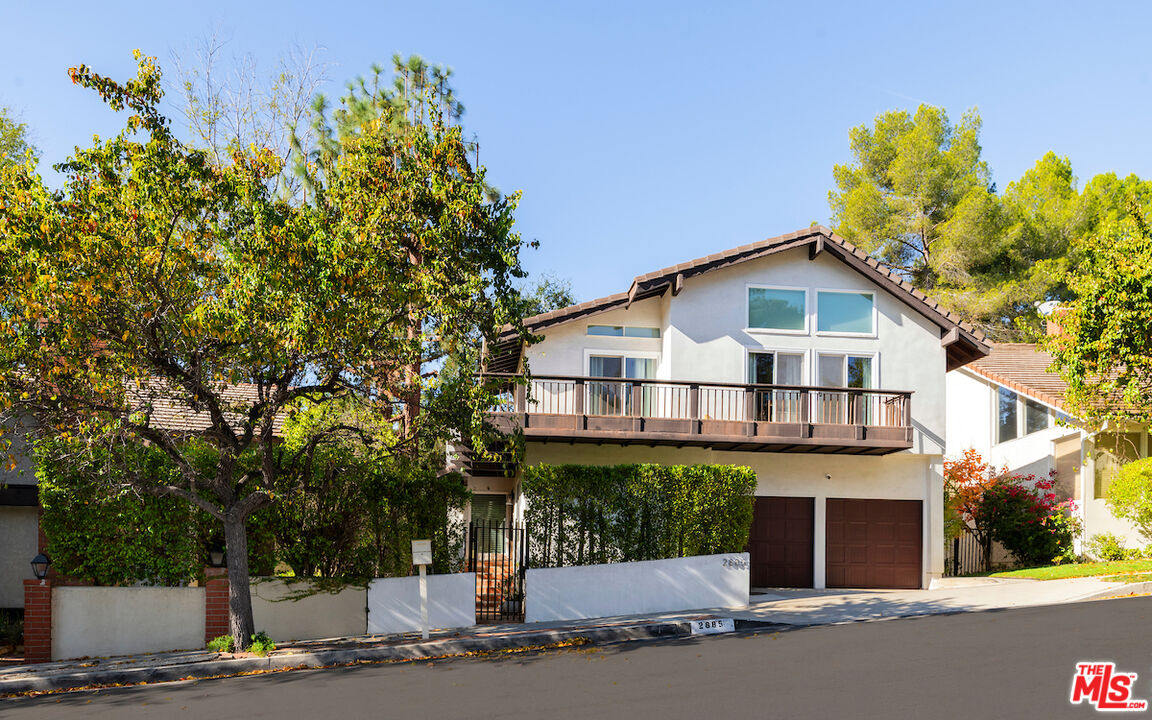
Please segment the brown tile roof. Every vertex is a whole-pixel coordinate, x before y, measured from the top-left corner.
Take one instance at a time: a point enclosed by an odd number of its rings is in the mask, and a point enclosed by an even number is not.
[[[151,404],[151,425],[168,431],[194,433],[203,432],[211,427],[210,413],[206,410],[193,411],[182,393],[173,390],[162,381],[153,381],[140,388],[129,388],[130,396],[141,406]],[[243,383],[226,386],[221,392],[225,407],[225,416],[234,429],[239,429],[248,409],[259,401],[258,387],[254,384]],[[286,414],[282,412],[274,420],[274,435],[281,438]]]
[[[1066,412],[1064,397],[1067,388],[1066,382],[1056,372],[1047,372],[1053,360],[1051,355],[1034,344],[1026,343],[992,343],[990,354],[969,364],[967,369],[997,383]]]
[[[626,307],[636,300],[661,295],[670,289],[677,295],[684,279],[791,249],[808,246],[812,255],[827,251],[883,288],[940,327],[943,332],[950,332],[948,347],[948,369],[953,369],[987,354],[988,346],[981,332],[922,293],[894,272],[824,226],[816,225],[803,229],[637,276],[628,291],[527,318],[524,327],[533,332],[619,307]],[[489,349],[489,368],[494,371],[516,372],[522,350],[512,328],[506,328],[497,345]]]

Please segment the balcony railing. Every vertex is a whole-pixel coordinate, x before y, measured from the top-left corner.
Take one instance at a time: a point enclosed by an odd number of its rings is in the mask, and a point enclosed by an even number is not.
[[[854,447],[863,451],[890,452],[911,446],[910,392],[881,390],[780,385],[716,383],[588,377],[534,376],[526,383],[516,383],[514,376],[500,376],[509,379],[509,390],[493,413],[500,423],[520,427],[528,437],[713,445],[774,445],[750,449],[778,449],[782,445],[795,445],[794,450],[841,452]]]

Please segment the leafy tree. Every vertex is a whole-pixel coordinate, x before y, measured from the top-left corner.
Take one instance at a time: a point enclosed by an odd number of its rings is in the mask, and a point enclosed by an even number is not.
[[[35,149],[29,141],[27,125],[15,119],[10,108],[0,106],[0,165],[24,162],[27,151],[32,151],[35,157]]]
[[[524,305],[522,311],[523,317],[529,317],[560,309],[574,305],[578,302],[573,294],[571,281],[551,275],[546,274],[541,277],[530,291],[523,293]]]
[[[1146,539],[1152,540],[1152,458],[1145,458],[1124,465],[1112,479],[1106,491],[1106,503],[1113,513],[1132,522]]]
[[[973,535],[981,549],[984,560],[984,571],[990,571],[994,520],[992,506],[986,502],[986,498],[999,481],[999,475],[992,467],[985,463],[975,449],[966,449],[961,458],[953,461],[945,460],[944,467],[945,493],[963,524],[963,529]]]
[[[1067,281],[1073,299],[1063,304],[1058,318],[1064,334],[1046,339],[1046,346],[1054,356],[1054,365],[1068,385],[1066,399],[1071,413],[1098,427],[1110,421],[1129,419],[1146,422],[1152,417],[1152,330],[1148,320],[1152,315],[1152,237],[1142,209],[1134,200],[1128,216],[1122,220],[1109,222],[1078,245],[1083,259]]]
[[[932,289],[956,262],[969,242],[979,241],[973,234],[990,235],[989,216],[993,214],[989,170],[980,156],[979,136],[981,121],[975,108],[964,114],[959,124],[952,125],[943,109],[921,104],[913,117],[905,111],[890,111],[877,117],[872,127],[862,125],[850,130],[850,142],[854,163],[834,166],[836,189],[828,193],[836,232],[895,269],[902,271],[918,286]]]
[[[325,162],[314,203],[298,207],[273,194],[270,181],[282,168],[268,149],[234,147],[228,164],[214,163],[211,153],[179,143],[159,109],[162,76],[153,59],[138,54],[138,74],[122,84],[81,66],[70,71],[74,83],[97,91],[114,111],[128,110],[127,128],[57,166],[68,178],[62,190],[51,193],[26,164],[0,168],[0,395],[7,421],[32,413],[43,433],[82,443],[95,458],[101,449],[141,441],[165,453],[178,473],[157,475],[124,467],[123,482],[148,493],[178,497],[211,515],[222,527],[230,564],[230,632],[242,648],[253,634],[245,524],[252,513],[281,501],[301,474],[288,472],[331,432],[321,429],[293,449],[274,441],[281,421],[297,403],[351,403],[398,426],[396,444],[414,448],[420,431],[445,432],[450,422],[465,439],[478,427],[495,389],[476,382],[458,381],[415,424],[422,393],[437,377],[406,368],[494,336],[504,323],[517,323],[520,238],[511,231],[514,197],[488,202],[483,170],[472,168],[459,132],[434,118],[420,131],[397,136],[389,124],[391,109],[331,140],[339,150]],[[206,474],[187,453],[184,441],[193,430],[218,455]]]
[[[500,196],[486,182],[484,169],[473,165],[458,121],[464,110],[449,83],[451,71],[413,57],[393,56],[395,79],[391,85],[382,80],[383,70],[377,65],[370,80],[359,80],[331,113],[323,98],[317,99],[311,119],[318,150],[300,158],[298,168],[311,195],[309,223],[336,237],[378,237],[373,270],[394,289],[389,312],[396,308],[403,331],[378,341],[386,345],[394,371],[378,378],[376,390],[393,398],[400,407],[401,438],[416,440],[426,367],[450,356],[474,354],[480,343],[479,327],[494,330],[506,322],[520,321],[523,303],[511,280],[524,276],[517,259],[523,241],[512,230],[512,214],[520,195]],[[461,393],[480,386],[468,372],[454,388]],[[474,413],[471,435],[479,439],[484,418]],[[412,458],[419,451],[417,442],[408,445]],[[460,368],[478,367],[473,357]],[[491,388],[482,389],[484,400]]]

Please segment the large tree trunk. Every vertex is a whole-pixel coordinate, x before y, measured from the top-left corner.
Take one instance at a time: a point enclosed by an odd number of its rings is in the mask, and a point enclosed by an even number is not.
[[[227,559],[229,587],[229,629],[238,650],[248,647],[255,632],[251,601],[248,559],[248,546],[246,532],[246,520],[235,507],[225,513],[223,522]]]

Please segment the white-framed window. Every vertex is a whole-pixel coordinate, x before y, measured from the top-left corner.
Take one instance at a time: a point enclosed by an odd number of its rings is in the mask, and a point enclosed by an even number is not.
[[[809,334],[808,290],[803,288],[748,284],[746,288],[746,321],[748,330],[765,331],[789,334]]]
[[[643,338],[661,338],[661,333],[660,328],[656,327],[632,326],[610,325],[587,325],[586,334],[592,336],[605,336]]]
[[[816,294],[816,333],[824,335],[861,336],[872,337],[876,336],[876,310],[875,293],[869,291],[835,290],[817,289]]]
[[[1053,425],[1052,410],[1044,404],[1019,394],[1006,387],[996,386],[994,393],[995,406],[994,429],[996,443],[1003,443],[1047,429]]]
[[[804,384],[805,353],[801,351],[780,351],[764,349],[748,349],[748,383],[756,384],[800,386]],[[777,389],[755,389],[754,394],[754,420],[772,422],[799,422],[803,416],[802,405],[805,400],[805,393],[801,390]]]

